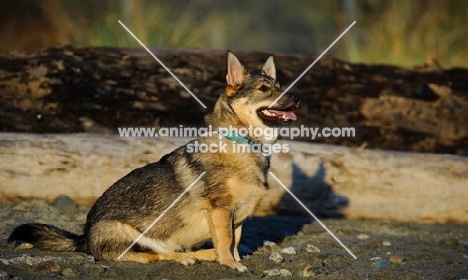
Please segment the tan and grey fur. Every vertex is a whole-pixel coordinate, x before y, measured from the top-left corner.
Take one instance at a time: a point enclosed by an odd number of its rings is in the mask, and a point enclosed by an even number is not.
[[[244,272],[248,269],[241,264],[238,246],[241,238],[242,222],[255,211],[256,207],[267,192],[267,174],[270,163],[269,157],[257,152],[235,153],[231,148],[234,141],[215,134],[210,136],[194,139],[188,144],[196,142],[210,144],[228,143],[227,152],[215,153],[188,153],[186,145],[161,158],[159,162],[149,164],[133,171],[112,185],[96,202],[88,214],[83,235],[76,235],[51,225],[37,224],[27,224],[17,227],[7,241],[21,240],[34,244],[37,248],[54,251],[79,251],[91,254],[98,260],[117,260],[124,251],[202,172],[207,173],[125,254],[118,260],[144,262],[163,260],[174,260],[187,265],[193,264],[199,260],[217,261],[234,269]],[[251,126],[264,128],[289,124],[292,120],[264,116],[262,112],[282,93],[276,79],[276,72],[273,58],[269,57],[258,76],[249,74],[233,54],[228,51],[227,60],[227,86],[226,91],[215,104],[213,112],[206,117],[206,123],[217,129],[232,126],[239,128]],[[277,113],[281,114],[282,110],[292,111],[296,108],[300,99],[296,94],[287,93],[273,106]],[[213,240],[214,249],[196,250],[197,245]],[[274,142],[275,139],[268,141],[263,138],[250,135],[250,140],[262,144]]]

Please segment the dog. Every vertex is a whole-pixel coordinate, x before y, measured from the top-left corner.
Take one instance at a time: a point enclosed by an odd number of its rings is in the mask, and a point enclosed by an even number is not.
[[[98,260],[149,262],[161,260],[173,260],[190,266],[198,261],[215,261],[244,273],[248,269],[240,263],[241,258],[238,249],[244,220],[253,214],[268,190],[267,177],[271,156],[261,152],[239,152],[234,148],[236,144],[247,146],[273,144],[277,137],[268,138],[250,133],[245,136],[220,132],[198,138],[162,157],[159,161],[134,170],[116,182],[99,197],[88,213],[83,235],[77,235],[47,224],[26,224],[15,227],[7,242],[19,240],[33,244],[36,248],[52,251],[78,251],[93,255]],[[293,93],[284,94],[270,109],[269,107],[282,93],[276,78],[276,70],[272,55],[267,59],[259,74],[253,75],[247,72],[233,52],[227,52],[227,88],[215,104],[212,112],[205,117],[205,121],[215,132],[230,127],[239,129],[249,127],[265,129],[288,125],[296,119],[294,112],[300,101],[300,97]],[[196,143],[210,145],[225,144],[226,151],[211,153],[189,151],[188,146]],[[171,208],[167,208],[204,172],[206,172]],[[200,244],[213,241],[214,249],[198,249]],[[161,216],[157,223],[153,223],[157,216]],[[128,251],[123,252],[138,239]]]

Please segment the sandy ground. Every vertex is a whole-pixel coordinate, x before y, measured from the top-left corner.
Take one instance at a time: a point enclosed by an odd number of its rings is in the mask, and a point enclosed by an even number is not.
[[[46,252],[35,249],[19,249],[6,242],[8,235],[14,227],[22,223],[33,222],[50,223],[79,234],[89,209],[65,203],[50,205],[41,200],[15,203],[0,203],[1,214],[0,241],[0,279],[22,278],[33,279],[61,278],[66,279],[239,279],[252,279],[301,278],[305,275],[320,279],[468,279],[468,225],[454,225],[401,223],[374,221],[322,220],[357,257],[356,261],[317,223],[308,218],[276,216],[262,217],[253,217],[245,223],[240,252],[244,254],[242,262],[250,271],[243,274],[216,263],[206,262],[187,267],[174,262],[164,261],[149,264],[105,262],[97,261],[83,253],[66,253]],[[277,252],[283,257],[282,261],[271,260],[272,253],[278,259]]]

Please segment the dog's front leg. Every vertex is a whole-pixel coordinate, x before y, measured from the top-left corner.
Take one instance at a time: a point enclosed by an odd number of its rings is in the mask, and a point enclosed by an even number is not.
[[[239,224],[234,230],[234,239],[233,256],[236,262],[241,260],[238,248],[240,242],[242,230],[242,224]]]
[[[218,256],[219,263],[226,265],[241,272],[247,272],[247,268],[240,263],[234,259],[233,252],[234,238],[232,215],[231,211],[224,209],[218,208],[220,209],[211,209],[205,211],[209,224],[212,237],[215,249]]]

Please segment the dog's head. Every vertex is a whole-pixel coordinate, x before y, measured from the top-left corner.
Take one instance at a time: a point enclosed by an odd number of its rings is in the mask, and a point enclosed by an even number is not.
[[[229,108],[223,108],[224,117],[228,117],[229,113],[234,113],[236,120],[234,125],[246,127],[250,126],[263,128],[268,127],[275,127],[288,125],[297,119],[294,111],[300,103],[300,98],[297,94],[288,92],[278,100],[282,93],[279,85],[276,79],[276,70],[272,55],[267,59],[261,70],[260,74],[253,75],[247,72],[235,55],[231,52],[227,52],[227,76],[226,74],[227,85],[226,91],[218,103],[226,102]],[[231,118],[231,122],[235,121]]]

